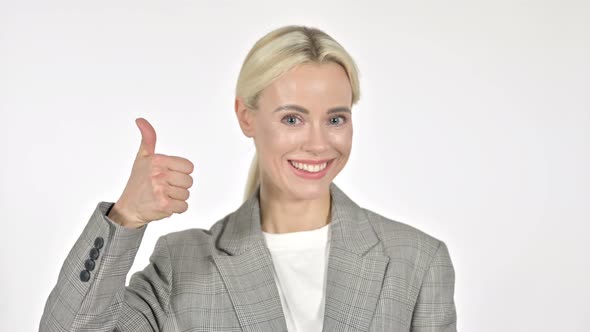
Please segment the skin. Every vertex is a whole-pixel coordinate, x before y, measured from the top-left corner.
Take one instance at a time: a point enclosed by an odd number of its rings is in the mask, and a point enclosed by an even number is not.
[[[258,109],[247,109],[240,96],[235,99],[235,110],[239,124],[244,135],[254,140],[259,159],[261,188],[260,194],[261,224],[262,230],[269,233],[284,233],[313,230],[323,227],[330,222],[330,185],[347,163],[351,151],[353,132],[351,113],[344,111],[328,114],[327,110],[338,107],[352,110],[352,89],[345,71],[341,66],[335,63],[302,64],[285,73],[263,90],[260,96]],[[306,179],[296,175],[287,160],[314,160],[335,159],[327,173],[322,179]],[[273,113],[276,108],[287,104],[300,106],[307,110],[308,114],[301,113],[291,108]]]

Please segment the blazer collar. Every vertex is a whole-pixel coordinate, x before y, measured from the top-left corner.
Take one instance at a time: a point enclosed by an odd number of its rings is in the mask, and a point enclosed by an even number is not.
[[[330,185],[331,203],[331,219],[330,224],[331,246],[339,247],[361,256],[379,241],[363,210],[340,189],[333,181]],[[253,193],[234,213],[230,214],[224,229],[218,239],[217,247],[231,255],[240,255],[255,246],[265,245],[261,227],[259,192],[260,192],[260,185]]]
[[[380,241],[368,220],[366,212],[341,191],[335,184],[330,183],[331,203],[330,250],[327,265],[326,288],[324,310],[323,331],[366,331],[370,328],[380,294],[389,259],[384,253]],[[265,243],[261,228],[259,197],[260,186],[256,191],[235,211],[218,222],[211,228],[212,237],[217,240],[211,243],[212,258],[218,269],[231,301],[242,331],[287,331],[286,321],[275,279],[276,271],[273,264],[272,257]]]

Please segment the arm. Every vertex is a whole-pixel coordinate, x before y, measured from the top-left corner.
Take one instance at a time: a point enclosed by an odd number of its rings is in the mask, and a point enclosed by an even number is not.
[[[126,277],[131,267],[147,226],[136,229],[126,228],[112,221],[107,215],[114,203],[100,201],[82,233],[69,253],[61,269],[55,286],[48,297],[38,331],[159,331],[167,317],[171,280],[171,267],[165,237],[160,238],[150,259],[150,264],[142,271],[132,275],[129,287],[125,287]],[[90,252],[93,247],[100,248],[93,267],[87,262],[90,258]]]
[[[455,274],[451,259],[447,247],[444,242],[440,242],[439,246],[429,266],[422,283],[412,318],[411,332],[456,332],[457,328],[456,321],[456,310],[454,300],[454,294]]]

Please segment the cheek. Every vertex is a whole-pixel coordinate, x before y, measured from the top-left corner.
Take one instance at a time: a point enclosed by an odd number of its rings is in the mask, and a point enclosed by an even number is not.
[[[288,152],[298,145],[301,139],[301,134],[294,131],[286,130],[277,126],[267,126],[259,129],[257,133],[257,147],[262,150],[266,151],[266,153],[277,154]]]
[[[352,143],[352,132],[350,129],[349,131],[337,132],[330,136],[330,142],[332,146],[336,149],[341,151],[344,153],[351,149]]]

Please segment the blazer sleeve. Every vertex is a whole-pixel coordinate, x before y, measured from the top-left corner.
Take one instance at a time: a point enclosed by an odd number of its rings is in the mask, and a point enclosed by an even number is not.
[[[454,301],[454,294],[455,274],[453,265],[446,244],[441,241],[423,279],[414,311],[411,326],[411,332],[457,332],[457,324],[456,309]]]
[[[39,331],[122,331],[160,331],[168,316],[172,270],[165,237],[160,237],[150,258],[150,264],[142,271],[136,273],[132,276],[128,287],[125,286],[126,277],[132,265],[146,229],[147,224],[138,229],[128,229],[114,222],[106,216],[115,203],[109,202],[99,202],[84,229],[67,256],[59,273],[57,283],[49,294],[39,326]]]

